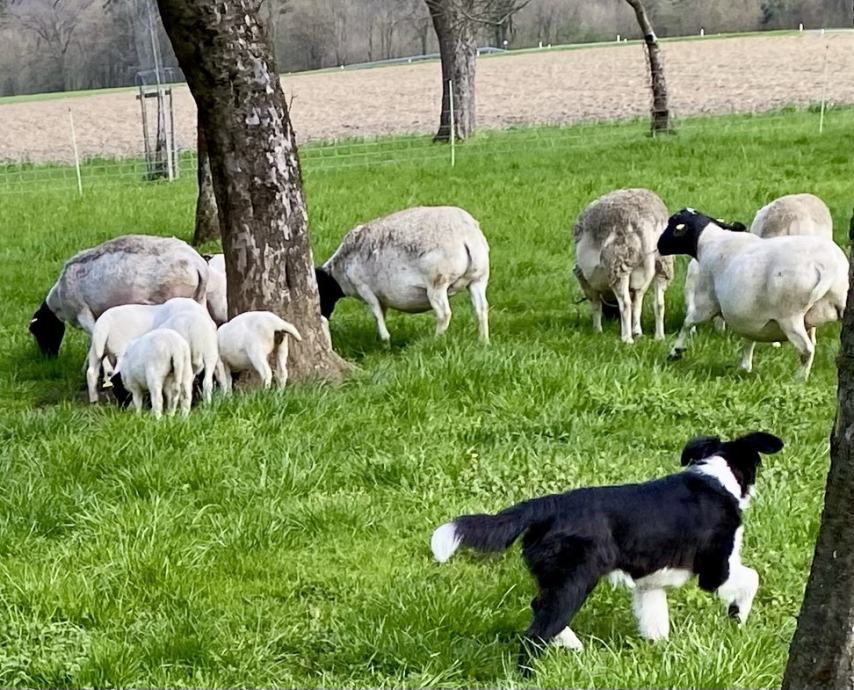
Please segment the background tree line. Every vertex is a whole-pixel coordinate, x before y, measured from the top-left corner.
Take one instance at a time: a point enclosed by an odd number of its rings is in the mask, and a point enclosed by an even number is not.
[[[0,95],[132,85],[137,71],[153,68],[151,41],[152,26],[161,43],[165,65],[177,64],[153,7],[153,24],[149,15],[150,0],[0,0]],[[439,47],[425,0],[265,0],[264,12],[280,71],[295,71],[437,52]],[[702,0],[648,0],[645,5],[659,36],[694,34],[702,27],[709,33],[797,27],[800,22],[809,28],[850,26],[851,0],[724,0],[712,3]],[[615,35],[639,37],[638,25],[630,7],[622,0],[532,0],[508,21],[501,21],[502,1],[490,2],[496,21],[478,24],[477,44],[499,46],[506,40],[511,48],[614,39]]]

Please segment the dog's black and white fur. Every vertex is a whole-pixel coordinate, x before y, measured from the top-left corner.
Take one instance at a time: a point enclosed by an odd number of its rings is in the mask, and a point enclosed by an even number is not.
[[[521,663],[526,666],[529,654],[549,642],[577,650],[583,645],[569,626],[574,615],[603,576],[632,588],[634,610],[642,636],[655,641],[669,636],[669,620],[665,588],[680,586],[696,575],[701,589],[717,593],[727,607],[730,615],[745,623],[760,581],[756,571],[741,564],[742,512],[751,499],[761,453],[770,454],[782,450],[783,442],[771,433],[755,432],[724,443],[717,437],[699,437],[688,442],[682,452],[683,472],[645,483],[580,489],[523,502],[495,514],[464,515],[435,529],[430,545],[437,561],[446,562],[461,545],[486,552],[506,550],[523,532],[523,556],[540,589],[532,601],[533,619],[524,636]]]

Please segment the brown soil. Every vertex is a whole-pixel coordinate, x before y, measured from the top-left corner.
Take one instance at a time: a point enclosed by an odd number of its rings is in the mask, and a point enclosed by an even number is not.
[[[790,104],[805,105],[821,101],[827,57],[827,99],[836,103],[854,103],[854,32],[693,40],[663,44],[672,109],[676,115],[760,111]],[[560,123],[593,119],[612,119],[646,115],[649,107],[645,54],[641,45],[613,46],[480,58],[477,77],[479,126],[489,128],[536,123]],[[439,122],[440,70],[437,62],[361,70],[285,75],[283,82],[292,105],[294,122],[301,141],[408,133],[430,134]],[[133,91],[0,105],[0,161],[71,161],[68,110],[73,111],[80,156],[125,157],[139,155],[143,148],[140,109]],[[176,133],[180,149],[194,148],[195,108],[186,86],[175,88]]]

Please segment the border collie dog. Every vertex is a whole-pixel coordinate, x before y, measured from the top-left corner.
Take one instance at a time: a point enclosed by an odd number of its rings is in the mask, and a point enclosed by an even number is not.
[[[718,594],[731,616],[745,623],[760,581],[757,572],[741,563],[742,512],[751,499],[761,454],[778,453],[784,442],[770,433],[756,432],[725,442],[710,435],[689,440],[682,452],[683,471],[645,483],[580,489],[521,502],[494,515],[480,514],[462,516],[435,529],[430,544],[437,561],[446,562],[461,545],[485,552],[504,551],[523,533],[523,558],[540,589],[532,601],[533,619],[523,638],[520,664],[525,668],[531,654],[550,641],[567,648],[582,649],[582,643],[569,626],[572,618],[603,576],[632,590],[634,611],[642,637],[652,640],[667,638],[670,629],[665,588],[680,586],[696,575],[701,589]]]

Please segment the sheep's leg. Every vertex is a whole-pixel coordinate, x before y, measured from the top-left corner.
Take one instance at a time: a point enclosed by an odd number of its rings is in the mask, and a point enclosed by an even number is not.
[[[447,330],[449,326],[451,318],[451,311],[447,292],[448,286],[444,284],[427,288],[427,296],[432,308],[436,315],[437,321],[435,333],[437,337],[443,335]]]
[[[755,341],[745,338],[743,342],[742,358],[740,366],[741,369],[748,373],[752,372],[752,362],[755,346]]]
[[[379,301],[372,291],[366,286],[359,284],[355,286],[358,295],[367,305],[371,311],[376,321],[378,335],[381,340],[387,344],[390,340],[390,335],[386,327],[385,320],[386,309]]]
[[[152,413],[156,419],[160,419],[162,417],[163,407],[163,394],[162,383],[159,381],[149,381],[149,391],[151,402]]]
[[[724,333],[726,330],[726,323],[721,315],[719,315],[714,317],[713,321],[713,325],[716,332],[720,333]]]
[[[206,404],[211,404],[214,382],[214,377],[216,365],[214,362],[206,362],[204,368],[204,374],[202,386],[203,395],[203,399]]]
[[[797,375],[798,379],[804,381],[808,380],[815,353],[815,348],[805,327],[803,317],[794,317],[794,318],[778,321],[779,326],[788,339],[797,350],[800,356],[801,366]]]
[[[697,305],[695,301],[688,310],[684,321],[674,345],[669,354],[668,359],[673,360],[677,360],[681,358],[686,350],[692,331],[696,325],[707,322],[719,313],[716,305],[708,304]]]
[[[276,356],[276,365],[274,374],[276,383],[278,387],[283,388],[286,386],[288,375],[287,363],[289,351],[288,335],[286,335],[278,348]]]
[[[167,379],[164,386],[164,392],[166,404],[166,411],[169,416],[174,416],[179,401],[181,397],[181,388],[179,382],[173,379]]]
[[[142,390],[137,387],[127,386],[132,395],[132,400],[134,408],[136,413],[142,413],[144,398]]]
[[[591,297],[590,300],[592,319],[592,323],[593,331],[597,333],[603,333],[602,321],[603,313],[602,314],[603,304],[601,299],[597,294],[595,297]]]
[[[485,343],[489,343],[488,308],[488,304],[486,296],[486,290],[487,284],[486,280],[478,280],[473,282],[469,286],[469,291],[472,304],[478,323],[478,330],[480,339]]]
[[[645,294],[645,290],[635,290],[630,292],[632,303],[632,332],[633,336],[638,337],[643,335],[641,322],[642,316],[643,303]]]
[[[813,346],[817,345],[816,332],[816,327],[813,327],[809,329],[809,333],[810,339],[813,345]]]
[[[180,381],[175,381],[175,388],[180,400],[182,416],[187,417],[191,411],[193,392],[193,377],[185,377]]]
[[[270,387],[273,374],[267,360],[267,356],[257,347],[253,347],[247,354],[250,362],[255,370],[262,380],[262,384],[265,389]]]
[[[77,314],[77,322],[79,326],[87,335],[91,337],[94,330],[96,320],[92,312],[87,308],[85,308]]]
[[[617,285],[611,287],[617,300],[620,313],[621,327],[621,338],[624,343],[629,344],[633,344],[632,329],[632,306],[631,293],[629,287],[630,276],[626,275],[621,277]]]
[[[227,364],[220,359],[217,364],[217,370],[216,377],[225,395],[230,395],[232,391],[232,376],[231,371]]]
[[[655,322],[655,334],[654,339],[658,341],[665,339],[664,320],[665,322],[665,294],[666,284],[661,280],[654,281],[654,302],[653,302]]]
[[[86,376],[89,398],[89,402],[94,404],[99,402],[99,397],[97,387],[101,366],[96,357],[89,356],[88,361],[88,365],[86,371]]]

